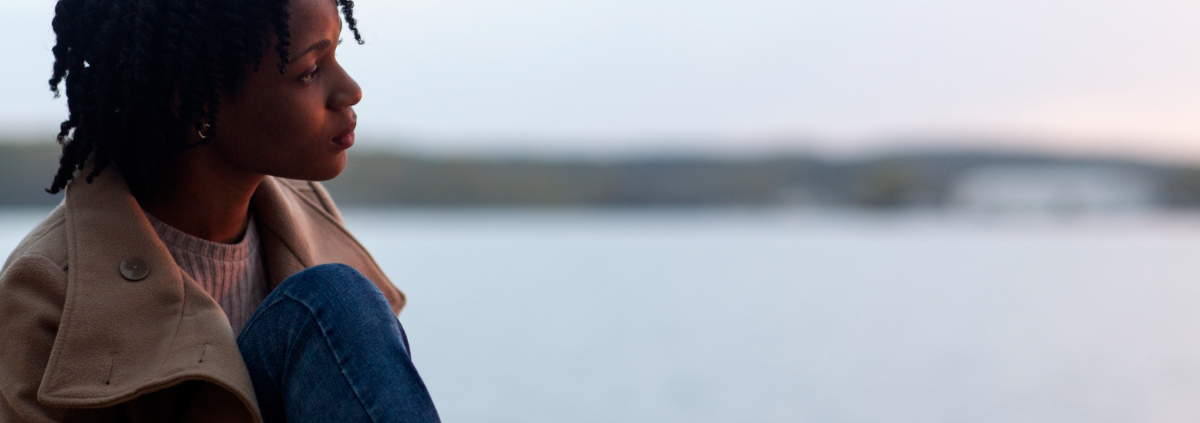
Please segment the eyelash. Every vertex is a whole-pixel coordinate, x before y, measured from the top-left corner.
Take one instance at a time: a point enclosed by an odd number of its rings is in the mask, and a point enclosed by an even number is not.
[[[314,65],[311,70],[301,75],[300,80],[302,83],[309,84],[314,80],[321,67]]]

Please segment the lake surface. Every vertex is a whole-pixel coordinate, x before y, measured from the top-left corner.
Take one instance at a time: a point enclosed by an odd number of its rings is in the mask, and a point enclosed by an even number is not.
[[[345,209],[346,222],[411,301],[400,317],[409,334],[415,360],[446,422],[1195,422],[1200,413],[1200,216],[1136,215],[1066,219],[993,217],[931,213],[889,215],[779,210],[572,210],[548,211]],[[0,211],[0,249],[7,251],[46,213],[42,209]]]

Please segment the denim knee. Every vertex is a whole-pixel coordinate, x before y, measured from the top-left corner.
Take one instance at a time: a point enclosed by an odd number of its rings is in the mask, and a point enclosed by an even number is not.
[[[268,304],[281,300],[289,299],[303,305],[319,325],[326,328],[335,327],[344,334],[374,338],[378,331],[398,331],[402,340],[406,343],[406,339],[386,298],[374,283],[351,266],[336,263],[317,265],[301,271],[288,278],[269,295],[263,304]]]
[[[377,312],[380,307],[386,308],[390,314],[390,307],[382,293],[375,284],[356,269],[348,265],[336,263],[313,266],[288,277],[269,296],[279,295],[312,305],[319,305],[336,310],[352,312],[356,310],[366,312]]]
[[[352,267],[341,264],[324,264],[303,270],[286,279],[267,296],[238,338],[238,343],[254,384],[260,407],[266,421],[282,421],[293,412],[308,409],[302,404],[297,406],[295,398],[308,398],[313,387],[287,382],[291,380],[303,380],[321,390],[346,382],[352,388],[361,382],[370,385],[375,377],[374,363],[385,363],[415,372],[412,367],[403,330],[385,298],[375,284]]]
[[[339,264],[327,264],[312,267],[292,275],[269,294],[241,335],[238,342],[252,379],[261,410],[266,421],[406,421],[438,422],[436,409],[412,362],[403,328],[383,295],[374,283],[350,266]],[[356,417],[346,414],[353,404],[360,404],[364,415]],[[339,418],[327,418],[333,411]]]

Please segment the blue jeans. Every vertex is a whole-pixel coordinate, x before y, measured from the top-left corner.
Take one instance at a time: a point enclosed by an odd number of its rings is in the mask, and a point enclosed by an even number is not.
[[[289,277],[267,296],[243,329],[237,340],[251,377],[259,405],[266,423],[285,422],[440,422],[439,417],[425,386],[412,363],[404,331],[382,294],[374,284],[352,267],[339,264],[313,266]]]

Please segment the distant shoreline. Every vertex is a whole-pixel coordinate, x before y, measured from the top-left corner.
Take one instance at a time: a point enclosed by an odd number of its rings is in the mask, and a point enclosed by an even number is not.
[[[920,150],[853,160],[834,160],[801,155],[753,158],[679,157],[579,159],[573,158],[450,158],[367,150],[351,152],[347,168],[340,177],[324,183],[340,205],[438,207],[793,207],[844,207],[884,210],[951,206],[966,199],[977,202],[1043,201],[1038,198],[1074,190],[1075,201],[1085,205],[1138,201],[1149,207],[1200,209],[1200,167],[1170,165],[1109,158],[1074,158],[1061,155]],[[62,199],[45,193],[57,161],[58,149],[54,144],[0,144],[0,206],[54,205]],[[1114,181],[1137,180],[1117,193]],[[1029,172],[1052,176],[1024,178]],[[964,196],[964,188],[977,191]],[[1066,188],[1048,186],[1052,181]],[[992,179],[979,182],[984,175]]]

